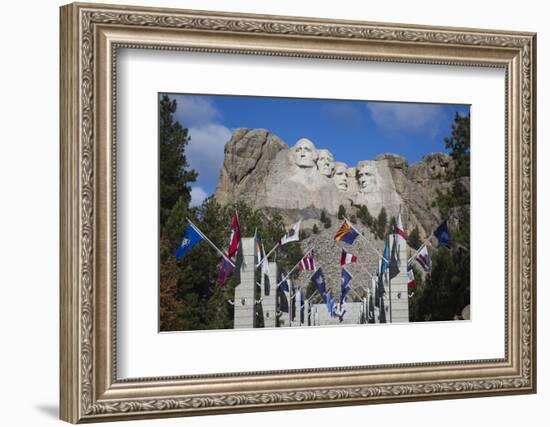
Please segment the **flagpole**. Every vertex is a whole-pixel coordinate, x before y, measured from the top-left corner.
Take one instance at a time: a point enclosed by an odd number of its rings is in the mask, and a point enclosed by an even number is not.
[[[235,267],[235,265],[217,246],[199,229],[188,217],[187,220],[190,224],[210,245],[225,259],[234,267]]]
[[[362,298],[354,289],[350,287],[350,291],[352,291],[358,298],[362,299]]]
[[[262,264],[264,260],[270,256],[273,252],[274,251],[280,246],[280,243],[278,241],[273,248],[262,258],[256,266],[257,269],[261,264]]]
[[[278,288],[280,284],[286,280],[290,275],[297,267],[301,262],[309,253],[313,248],[314,247],[309,247],[308,249],[303,256],[294,266],[286,275],[282,280],[278,282],[275,288]]]
[[[391,279],[389,273],[390,269],[389,266],[386,270],[387,280],[388,280],[389,296],[389,315],[390,323],[392,323],[392,302],[391,283]],[[391,243],[395,244],[395,241]]]
[[[378,250],[359,230],[354,226],[348,218],[344,216],[344,218],[352,228],[353,229],[368,243],[372,250],[374,250],[376,254],[380,256],[383,260],[389,264],[389,262]]]
[[[295,293],[294,296],[290,296],[292,295],[292,286],[294,286],[295,285],[291,281],[288,285],[288,325],[291,329],[292,327],[292,298],[297,295]],[[296,302],[294,302],[294,307],[296,307]]]

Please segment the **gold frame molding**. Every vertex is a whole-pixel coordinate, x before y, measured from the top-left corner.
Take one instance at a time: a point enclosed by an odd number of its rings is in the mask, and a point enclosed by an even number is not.
[[[60,120],[61,151],[60,254],[60,418],[71,423],[298,408],[529,393],[536,392],[536,160],[535,130],[536,35],[532,33],[419,26],[348,21],[90,4],[73,4],[61,7]],[[506,141],[505,284],[505,355],[504,359],[264,372],[118,380],[116,374],[116,155],[115,144],[116,116],[116,51],[121,47],[353,60],[497,67],[505,69]]]

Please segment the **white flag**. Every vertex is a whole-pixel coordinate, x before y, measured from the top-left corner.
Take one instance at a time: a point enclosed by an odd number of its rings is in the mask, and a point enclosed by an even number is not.
[[[266,276],[269,276],[269,263],[267,258],[266,255],[263,243],[262,244],[262,260],[261,264],[262,268],[262,274]]]
[[[301,221],[296,222],[298,223],[293,224],[291,228],[286,235],[282,237],[279,242],[280,245],[284,245],[291,242],[298,241],[299,239],[299,235],[300,225]]]
[[[427,249],[426,245],[423,245],[421,249],[419,250],[415,256],[416,261],[421,265],[425,272],[429,273],[431,268],[431,263],[429,253]]]

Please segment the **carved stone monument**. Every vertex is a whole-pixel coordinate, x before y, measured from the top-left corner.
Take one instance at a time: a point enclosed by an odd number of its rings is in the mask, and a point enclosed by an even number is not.
[[[326,177],[331,178],[333,174],[335,164],[334,162],[334,158],[332,154],[329,150],[325,149],[320,149],[316,151],[318,155],[317,162],[317,167],[320,173]]]
[[[348,192],[349,186],[347,171],[348,168],[346,164],[341,162],[336,162],[334,168],[334,183],[337,189],[341,192]]]
[[[410,223],[418,227],[422,238],[438,225],[439,213],[431,211],[438,191],[445,191],[452,186],[446,175],[453,170],[454,162],[447,154],[439,153],[429,154],[409,167],[407,160],[396,154],[383,154],[372,160],[357,159],[357,164],[348,166],[344,163],[336,161],[335,156],[328,150],[316,147],[313,141],[302,137],[292,147],[288,147],[280,138],[264,129],[240,129],[236,130],[224,149],[225,156],[215,195],[216,200],[223,205],[243,201],[253,209],[270,208],[297,211],[314,208],[335,215],[340,205],[353,212],[352,206],[365,205],[375,218],[384,206],[389,217],[398,215],[400,207],[408,209]],[[469,187],[469,179],[464,179],[464,186]]]

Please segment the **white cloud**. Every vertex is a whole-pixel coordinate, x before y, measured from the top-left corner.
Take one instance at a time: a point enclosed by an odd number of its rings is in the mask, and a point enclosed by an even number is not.
[[[198,206],[209,196],[205,190],[200,187],[192,187],[191,190],[191,198],[190,207],[194,207]]]
[[[361,124],[362,120],[364,120],[364,110],[353,104],[340,102],[334,102],[336,103],[331,103],[325,107],[325,111],[331,119],[343,123],[348,126],[357,126]]]
[[[203,188],[214,189],[218,180],[224,157],[224,146],[230,139],[232,135],[231,130],[222,125],[214,123],[208,123],[203,126],[195,127],[189,129],[189,133],[191,137],[191,141],[186,149],[186,153],[190,167],[198,172],[198,182]]]
[[[221,115],[212,101],[208,98],[203,96],[185,95],[176,95],[174,97],[177,103],[176,118],[183,126],[189,128],[189,127],[200,126],[220,119]]]
[[[435,137],[446,117],[444,106],[429,104],[384,103],[368,103],[367,107],[370,112],[372,117],[376,124],[388,130],[410,132],[424,134]]]

